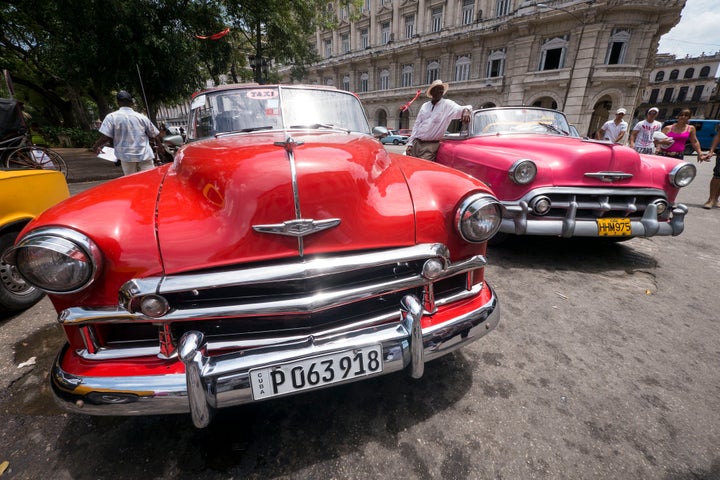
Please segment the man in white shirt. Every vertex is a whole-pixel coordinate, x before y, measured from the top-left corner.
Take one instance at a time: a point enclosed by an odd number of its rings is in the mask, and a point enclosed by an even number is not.
[[[155,138],[155,149],[161,149],[162,139],[160,132],[145,115],[135,111],[132,107],[134,103],[132,96],[126,91],[121,90],[117,94],[116,98],[120,108],[116,111],[109,114],[105,117],[99,130],[101,136],[92,148],[98,154],[102,146],[112,141],[116,156],[120,162],[125,175],[154,168],[155,155],[149,142],[149,138]]]
[[[469,123],[472,106],[468,105],[462,106],[451,100],[443,98],[450,85],[439,80],[435,80],[428,88],[426,94],[432,100],[422,105],[415,121],[411,135],[407,143],[406,154],[425,159],[434,161],[439,147],[439,143],[446,131],[451,121],[455,119],[461,119],[463,123]]]
[[[628,123],[624,121],[624,116],[626,113],[626,109],[620,107],[616,112],[615,119],[605,122],[602,127],[597,131],[597,140],[605,140],[618,144],[623,143],[624,138],[628,128]]]

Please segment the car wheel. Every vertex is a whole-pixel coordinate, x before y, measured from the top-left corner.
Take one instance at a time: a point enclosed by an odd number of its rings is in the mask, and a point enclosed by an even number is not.
[[[393,144],[395,145],[399,145],[400,143],[400,141],[396,139],[394,141],[393,139]]]
[[[19,274],[13,266],[0,260],[0,313],[15,313],[29,308],[39,301],[44,295],[44,293],[27,283]],[[0,259],[13,245],[17,235],[16,232],[10,232],[0,235]]]

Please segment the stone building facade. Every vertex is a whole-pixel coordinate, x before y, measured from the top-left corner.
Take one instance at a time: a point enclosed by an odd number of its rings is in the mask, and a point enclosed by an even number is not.
[[[592,133],[619,107],[635,110],[648,81],[660,37],[678,23],[685,0],[450,0],[364,0],[364,5],[357,15],[335,3],[339,26],[332,30],[316,32],[315,44],[322,60],[310,68],[304,83],[332,85],[358,94],[365,105],[371,124],[399,128],[411,128],[428,85],[437,78],[451,84],[447,96],[461,104],[471,104],[475,107],[534,105],[563,110],[582,135]],[[400,108],[414,98],[419,89],[423,94],[403,113]]]
[[[636,118],[642,117],[648,108],[655,106],[659,109],[658,120],[674,119],[683,108],[690,108],[693,118],[715,119],[720,118],[720,102],[718,98],[718,74],[720,74],[720,52],[713,55],[702,55],[698,57],[689,57],[678,59],[673,55],[667,54],[658,54],[653,68],[650,72],[647,85],[643,90],[640,103],[636,112]]]

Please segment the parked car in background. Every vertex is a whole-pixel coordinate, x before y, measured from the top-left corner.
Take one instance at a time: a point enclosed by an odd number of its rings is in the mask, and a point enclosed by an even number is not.
[[[697,172],[693,164],[667,157],[640,155],[630,148],[610,143],[572,136],[566,118],[560,111],[519,107],[484,109],[473,113],[468,133],[447,135],[441,144],[437,156],[438,163],[459,169],[487,183],[504,205],[501,232],[508,234],[571,237],[599,237],[617,239],[680,234],[684,228],[684,217],[688,210],[686,206],[675,202],[679,189],[691,183]]]
[[[387,135],[381,137],[380,139],[381,143],[385,144],[402,145],[406,144],[408,140],[408,137],[403,135],[398,134],[395,130],[389,130]]]
[[[44,293],[27,282],[19,274],[14,266],[2,260],[4,254],[12,248],[19,233],[29,222],[49,207],[67,198],[69,193],[65,178],[61,172],[49,170],[0,170],[0,315],[16,313],[32,306],[43,297]]]
[[[198,93],[192,98],[187,133],[189,142],[178,151],[172,164],[121,178],[79,194],[49,210],[25,228],[15,248],[5,256],[29,282],[48,292],[68,338],[49,375],[56,400],[71,412],[101,415],[134,415],[190,412],[195,426],[206,426],[216,409],[288,395],[404,370],[416,379],[423,375],[424,364],[482,337],[499,323],[498,299],[484,276],[486,244],[500,226],[502,207],[484,183],[449,167],[387,152],[372,136],[362,105],[356,95],[329,87],[232,85]]]
[[[404,136],[410,137],[412,133],[412,130],[410,129],[399,129],[397,132],[399,135]]]
[[[720,120],[694,119],[690,119],[688,123],[696,128],[696,136],[701,147],[701,149],[706,151],[710,149],[714,137],[720,128]],[[685,147],[684,154],[687,155],[691,155],[696,153],[690,142],[687,142]],[[663,127],[676,123],[678,119],[672,119],[664,122]]]

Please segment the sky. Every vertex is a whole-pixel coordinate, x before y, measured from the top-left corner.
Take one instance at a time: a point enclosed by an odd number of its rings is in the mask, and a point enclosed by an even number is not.
[[[692,57],[700,56],[703,52],[710,55],[720,51],[720,0],[687,0],[685,6],[682,11],[679,23],[660,39],[658,53],[672,53],[678,58],[683,58],[688,55]]]

